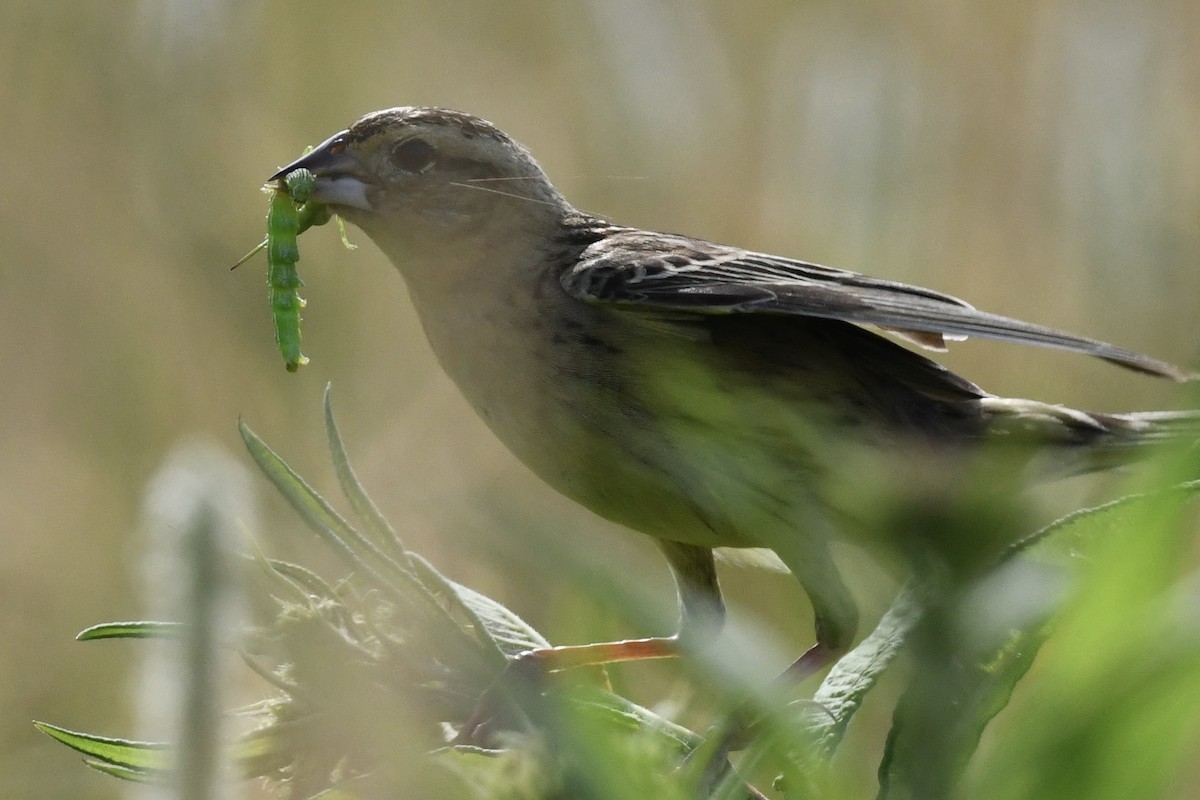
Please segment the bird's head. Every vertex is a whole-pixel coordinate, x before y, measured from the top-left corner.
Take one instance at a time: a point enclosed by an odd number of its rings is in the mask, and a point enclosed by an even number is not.
[[[359,227],[401,267],[407,258],[446,251],[456,242],[463,246],[513,235],[519,228],[558,224],[568,206],[527,150],[489,122],[464,113],[430,107],[398,107],[368,114],[270,178],[282,189],[284,175],[304,166],[317,178],[311,198]]]

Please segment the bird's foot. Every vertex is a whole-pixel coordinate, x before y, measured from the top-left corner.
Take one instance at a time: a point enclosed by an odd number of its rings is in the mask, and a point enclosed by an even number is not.
[[[486,747],[491,744],[496,731],[530,727],[524,709],[542,696],[549,674],[564,671],[592,668],[597,670],[599,680],[608,688],[607,675],[603,668],[607,664],[631,661],[675,657],[679,652],[676,636],[640,639],[535,649],[524,652],[511,659],[494,683],[485,691],[471,716],[458,731],[450,744]]]

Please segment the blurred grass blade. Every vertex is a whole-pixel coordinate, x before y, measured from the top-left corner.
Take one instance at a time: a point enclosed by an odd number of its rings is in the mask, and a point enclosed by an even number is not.
[[[166,773],[151,773],[93,759],[85,758],[83,764],[97,771],[125,781],[158,785],[166,784],[168,781]]]
[[[85,629],[76,635],[76,641],[86,641],[108,639],[178,639],[182,637],[186,627],[183,623],[156,621],[128,621],[126,622],[112,622],[98,624]]]
[[[919,659],[914,677],[898,702],[879,771],[880,797],[889,800],[932,800],[953,795],[953,788],[977,748],[984,729],[1008,703],[1017,682],[1026,674],[1049,630],[1044,624],[1015,631],[987,664],[964,656],[934,664],[932,659]]]
[[[961,597],[931,612],[916,633],[917,667],[898,704],[880,768],[880,797],[890,800],[931,799],[949,796],[973,754],[989,722],[1007,706],[1017,683],[1027,672],[1050,633],[1078,560],[1096,551],[1102,543],[1140,537],[1152,539],[1177,516],[1172,512],[1200,490],[1200,482],[1188,482],[1160,491],[1130,496],[1064,516],[1011,548],[1006,555],[1007,563],[974,588],[975,599]]]
[[[297,720],[289,722],[279,722],[253,730],[239,737],[233,749],[233,755],[239,775],[244,778],[264,777],[286,768],[295,759],[294,746],[289,740],[301,726]]]
[[[169,748],[165,743],[143,742],[124,739],[105,737],[73,731],[36,720],[33,724],[41,731],[61,743],[91,758],[130,772],[136,772],[150,777],[167,775],[173,764],[173,758]]]

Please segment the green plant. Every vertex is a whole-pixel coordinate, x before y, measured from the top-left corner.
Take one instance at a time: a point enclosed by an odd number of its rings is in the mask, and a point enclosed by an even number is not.
[[[687,671],[718,714],[705,736],[611,692],[600,674],[515,675],[505,667],[516,653],[549,644],[542,635],[498,602],[446,577],[404,543],[366,494],[349,463],[326,391],[325,422],[335,472],[355,522],[340,514],[243,423],[239,430],[255,462],[307,525],[341,556],[351,574],[333,582],[300,565],[254,555],[273,597],[274,617],[242,639],[244,662],[273,688],[271,696],[238,712],[255,724],[226,749],[240,777],[263,777],[285,797],[362,798],[405,796],[627,798],[762,797],[746,783],[774,779],[771,791],[786,798],[854,796],[847,770],[864,761],[880,761],[880,798],[1170,797],[1200,728],[1200,614],[1188,506],[1200,483],[1183,483],[1074,513],[1008,549],[1000,563],[960,572],[931,569],[905,587],[871,634],[834,666],[808,703],[789,705],[787,690],[753,684],[734,668],[728,654],[696,652]],[[40,730],[84,754],[90,767],[136,781],[171,782],[180,755],[170,744],[108,738],[38,722]],[[848,726],[884,673],[904,651],[911,661],[883,752],[843,746]],[[930,531],[986,524],[980,504],[965,502],[961,507],[889,506],[879,524],[920,524]],[[474,713],[487,690],[502,690],[494,749],[451,744],[454,729]],[[188,638],[188,627],[164,621],[95,625],[79,638]],[[1147,485],[1165,485],[1191,468],[1190,452],[1167,453],[1147,471]],[[1040,650],[1047,650],[1036,679],[979,752],[985,730],[1007,705]],[[722,751],[730,719],[755,719],[733,770]]]

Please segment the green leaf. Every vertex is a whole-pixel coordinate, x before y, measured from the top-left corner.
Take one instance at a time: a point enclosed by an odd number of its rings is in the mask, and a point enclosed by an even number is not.
[[[171,746],[165,743],[136,741],[118,738],[104,737],[72,731],[46,723],[34,721],[34,726],[61,743],[87,756],[85,763],[94,769],[124,780],[149,783],[162,783],[170,778],[176,760]],[[262,777],[285,767],[293,757],[286,752],[287,730],[295,727],[295,723],[277,723],[248,732],[239,738],[233,752],[238,766],[238,772],[243,778]]]
[[[85,629],[76,635],[76,640],[85,641],[120,638],[141,639],[179,639],[185,631],[186,625],[176,622],[150,621],[129,621],[125,622],[112,622],[98,624]]]
[[[167,774],[171,768],[174,760],[167,744],[106,737],[68,730],[48,723],[35,721],[34,725],[41,731],[61,743],[95,760],[115,766],[123,771],[134,772],[149,776]]]
[[[97,771],[116,778],[132,782],[160,785],[167,782],[167,773],[154,773],[137,770],[88,758],[84,758],[85,765]]]
[[[550,646],[539,633],[504,606],[445,577],[426,560],[406,549],[400,537],[368,495],[351,466],[340,431],[333,414],[331,384],[327,384],[324,395],[324,412],[328,444],[343,493],[378,546],[392,554],[408,567],[422,587],[434,596],[450,599],[481,638],[481,642],[500,655],[513,656],[530,649]]]
[[[950,598],[931,611],[916,632],[914,642],[918,658],[913,677],[898,704],[880,770],[881,796],[894,800],[938,798],[949,795],[978,746],[985,727],[1009,704],[1014,690],[1055,627],[1065,592],[1076,594],[1096,580],[1093,568],[1081,573],[1079,567],[1105,550],[1132,539],[1159,554],[1141,569],[1133,562],[1134,549],[1111,566],[1116,570],[1088,612],[1105,621],[1103,634],[1071,647],[1093,672],[1098,665],[1115,663],[1103,656],[1138,629],[1128,610],[1136,607],[1138,595],[1122,594],[1120,584],[1139,585],[1151,593],[1171,564],[1173,549],[1160,550],[1153,542],[1178,516],[1182,503],[1196,494],[1200,485],[1192,481],[1162,491],[1131,495],[1103,505],[1070,513],[1010,549],[1002,566],[963,593]],[[1133,652],[1116,659],[1117,665],[1133,663],[1138,657]],[[1113,686],[1112,677],[1096,682],[1097,691],[1102,683]]]
[[[1176,499],[1185,500],[1200,492],[1200,481],[1188,481],[1157,491],[1131,494],[1101,505],[1074,511],[1053,522],[1012,546],[1006,556],[1012,557],[1025,550],[1038,557],[1057,555],[1077,556],[1085,554],[1097,539],[1115,536],[1132,524],[1136,524],[1141,516],[1152,510],[1156,505]]]
[[[382,585],[389,585],[379,568],[381,562],[388,561],[385,556],[356,530],[260,438],[240,418],[238,424],[239,431],[251,455],[263,472],[310,528],[334,547],[352,566],[369,574]],[[374,556],[368,561],[367,555]]]
[[[332,404],[332,384],[327,384],[324,393],[323,403],[328,444],[338,479],[343,493],[362,522],[368,533],[372,535],[378,545],[394,554],[406,554],[406,550],[399,536],[368,495],[358,479],[349,461],[342,437],[334,419]]]
[[[457,599],[472,615],[486,631],[491,640],[508,656],[515,656],[528,650],[550,647],[550,642],[514,612],[491,598],[456,582],[448,581]]]
[[[408,612],[423,615],[426,624],[440,633],[439,644],[450,651],[446,656],[466,670],[470,664],[489,663],[491,671],[498,671],[505,663],[504,651],[488,634],[487,628],[462,601],[453,587],[432,568],[423,569],[421,578],[380,549],[377,545],[354,528],[252,431],[243,421],[239,419],[239,432],[256,463],[311,529],[336,549],[350,565],[366,574],[377,587],[399,601]],[[438,598],[439,594],[464,606],[468,612],[469,630],[453,618]],[[426,582],[434,575],[436,585],[433,590]]]
[[[295,759],[295,753],[290,747],[289,739],[302,728],[302,722],[298,720],[276,722],[253,730],[239,737],[233,748],[233,756],[237,766],[237,773],[244,778],[263,777],[284,769]]]
[[[1022,630],[1014,629],[1007,640],[984,660],[971,653],[947,653],[944,660],[918,659],[915,675],[898,702],[880,768],[880,796],[895,800],[928,800],[948,796],[976,749],[984,729],[1009,701],[1016,683],[1026,674],[1046,634],[1045,626],[1033,626]]]
[[[1200,577],[1195,558],[1196,513],[1182,502],[1193,495],[1193,483],[1123,501],[1096,523],[1107,528],[1086,552],[1090,562],[1057,619],[1041,658],[1036,682],[1022,693],[1022,701],[1006,714],[1005,724],[1022,735],[1004,737],[990,750],[977,775],[988,783],[988,797],[1085,797],[1103,800],[1130,797],[1186,797],[1200,732],[1200,623],[1196,590]],[[1029,765],[1017,773],[1007,767],[1013,762]]]
[[[312,598],[333,599],[337,597],[335,588],[314,572],[300,565],[275,559],[263,558],[263,564],[270,573],[280,579],[302,599],[306,602],[310,602]]]
[[[811,727],[813,742],[827,756],[832,756],[844,735],[851,718],[861,706],[867,693],[872,689],[906,643],[908,635],[921,616],[922,610],[915,588],[910,584],[903,588],[872,632],[856,647],[836,663],[813,696],[814,703],[818,709]]]

